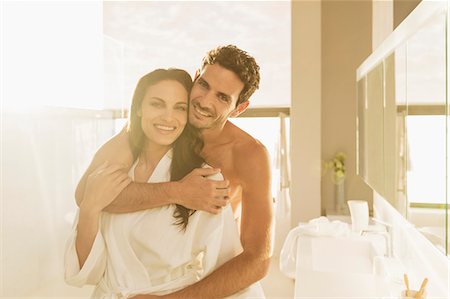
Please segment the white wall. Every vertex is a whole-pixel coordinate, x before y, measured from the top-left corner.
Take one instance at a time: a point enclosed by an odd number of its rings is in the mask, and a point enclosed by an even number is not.
[[[384,0],[382,1],[372,1],[372,50],[375,50],[393,30],[394,17],[393,10],[394,6],[393,0]]]
[[[346,174],[344,185],[345,189],[345,200],[354,199],[360,199],[367,200],[371,208],[372,198],[372,191],[360,176],[356,176],[356,116],[357,112],[356,87],[356,78],[355,73],[356,69],[372,51],[372,3],[368,1],[323,1],[322,6],[322,91],[321,128],[322,140],[321,149],[323,162],[331,161],[337,152],[344,152],[346,156],[345,164]],[[333,170],[329,169],[322,178],[321,190],[322,211],[331,211],[332,214],[336,208],[336,189],[332,179]]]
[[[304,222],[316,217],[320,216],[321,202],[320,190],[321,180],[321,1],[292,1],[292,80],[291,127],[291,176],[292,226],[296,226],[300,221]]]

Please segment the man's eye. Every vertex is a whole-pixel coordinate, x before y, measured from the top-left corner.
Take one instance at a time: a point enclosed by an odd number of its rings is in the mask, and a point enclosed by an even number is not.
[[[176,108],[177,110],[182,111],[186,111],[187,110],[185,106],[180,106]]]
[[[221,95],[220,94],[219,99],[224,102],[228,102],[229,100],[229,98],[223,95]]]
[[[198,84],[203,87],[207,87],[207,85],[205,81],[201,80],[200,81],[199,79]]]

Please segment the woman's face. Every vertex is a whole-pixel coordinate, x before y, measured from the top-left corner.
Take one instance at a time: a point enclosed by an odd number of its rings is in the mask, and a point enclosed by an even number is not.
[[[171,145],[181,134],[187,122],[188,94],[183,85],[176,81],[172,80],[164,80],[148,87],[144,97],[139,111],[136,112],[141,116],[141,123],[142,129],[146,137],[146,143],[150,142],[159,145]]]

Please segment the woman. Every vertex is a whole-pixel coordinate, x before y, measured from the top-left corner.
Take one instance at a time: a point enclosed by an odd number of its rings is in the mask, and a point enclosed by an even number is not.
[[[201,166],[205,163],[199,154],[203,146],[199,133],[187,123],[188,96],[192,85],[191,77],[184,71],[175,69],[163,70],[159,69],[147,74],[139,81],[134,94],[130,111],[129,126],[130,143],[135,161],[127,176],[120,170],[120,166],[103,164],[89,176],[84,197],[73,232],[67,244],[65,260],[66,266],[65,278],[68,283],[77,286],[88,284],[96,285],[92,298],[128,298],[141,294],[153,294],[160,295],[173,292],[196,282],[210,273],[219,266],[242,251],[236,224],[229,204],[220,214],[215,215],[200,211],[193,211],[179,205],[174,205],[126,214],[110,214],[102,211],[131,181],[155,183],[181,179],[193,169]],[[233,298],[245,298],[249,296],[264,296],[258,284],[236,294]]]

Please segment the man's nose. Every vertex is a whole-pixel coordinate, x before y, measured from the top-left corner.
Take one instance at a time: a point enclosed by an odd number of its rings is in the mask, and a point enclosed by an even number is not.
[[[198,103],[201,109],[202,108],[209,108],[211,105],[215,97],[214,93],[211,91],[206,91],[205,93],[201,95],[198,99]]]

